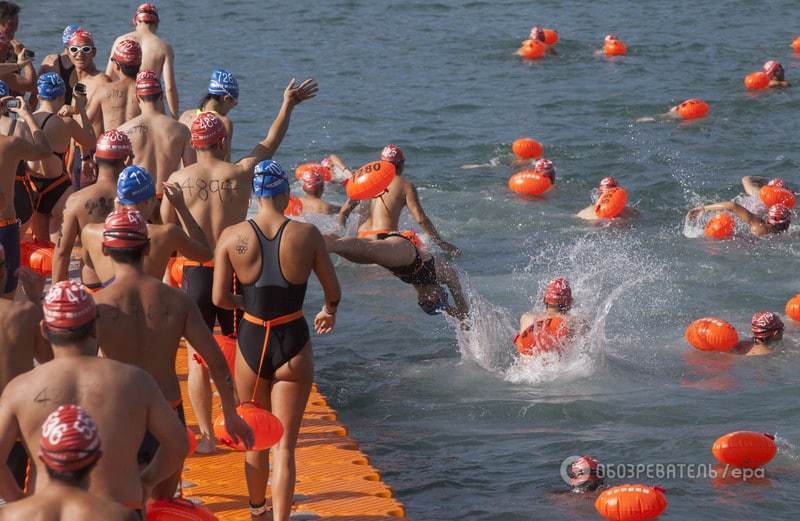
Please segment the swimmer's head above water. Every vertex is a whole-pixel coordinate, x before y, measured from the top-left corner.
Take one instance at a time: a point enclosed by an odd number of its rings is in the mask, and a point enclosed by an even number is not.
[[[401,175],[403,170],[405,159],[403,152],[397,145],[391,144],[387,144],[383,149],[381,153],[381,160],[389,162],[395,166],[397,175]]]
[[[551,182],[555,182],[556,170],[552,162],[548,159],[542,158],[537,161],[534,165],[534,171],[542,174],[548,177]]]
[[[786,231],[791,223],[791,211],[784,205],[779,203],[770,207],[767,213],[766,222],[770,225],[777,231]]]
[[[571,308],[573,301],[571,288],[566,278],[560,277],[550,282],[546,287],[543,299],[544,304],[548,308],[556,309],[560,312],[566,312]]]
[[[773,341],[778,341],[782,339],[784,329],[784,325],[781,319],[776,313],[769,311],[759,311],[753,315],[751,322],[753,341],[756,342],[767,344]]]
[[[579,457],[570,464],[566,470],[570,485],[573,492],[578,493],[591,492],[597,490],[603,483],[605,479],[598,475],[599,461],[592,457],[583,455]]]
[[[610,189],[619,187],[617,180],[612,176],[607,176],[602,179],[599,184],[598,189],[600,194],[604,193]]]
[[[320,197],[324,191],[324,175],[318,170],[306,170],[301,177],[302,184],[301,186],[303,191],[313,196]]]
[[[536,40],[541,42],[545,42],[546,38],[545,33],[543,28],[539,26],[533,26],[530,33],[530,40]]]
[[[764,64],[763,70],[766,73],[770,80],[781,81],[785,81],[785,72],[783,67],[781,63],[774,60],[770,60]]]

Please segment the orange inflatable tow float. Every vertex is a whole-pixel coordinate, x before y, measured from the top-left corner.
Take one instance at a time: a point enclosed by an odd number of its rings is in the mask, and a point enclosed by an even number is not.
[[[744,81],[745,88],[749,90],[762,90],[768,88],[770,80],[768,75],[764,71],[759,71],[748,74],[745,78]]]
[[[551,188],[553,184],[549,176],[543,173],[530,169],[526,169],[516,173],[509,178],[508,183],[508,188],[519,195],[530,196],[537,196],[545,193]]]
[[[54,252],[54,244],[49,241],[23,239],[20,243],[20,261],[22,266],[26,266],[39,275],[43,277],[49,276],[52,271],[52,263]]]
[[[522,137],[514,141],[512,145],[512,151],[519,159],[538,159],[543,155],[544,151],[543,147],[540,142],[532,138]]]
[[[313,162],[306,162],[298,165],[295,171],[296,179],[300,180],[305,172],[316,172],[322,175],[325,182],[330,182],[332,179],[332,169],[319,163]]]
[[[791,45],[791,46],[796,53],[800,54],[800,37],[796,37],[793,41]]]
[[[302,200],[294,196],[290,196],[288,204],[284,211],[284,215],[288,217],[295,217],[300,216],[303,212],[303,204]]]
[[[626,45],[622,41],[617,38],[616,34],[613,33],[606,36],[604,42],[603,49],[603,53],[608,57],[618,56],[622,56],[627,54],[627,49]]]
[[[777,185],[768,185],[761,187],[759,193],[759,198],[764,204],[768,208],[776,204],[780,203],[789,208],[794,208],[796,205],[796,199],[794,193],[785,187]]]
[[[703,100],[696,98],[692,98],[683,102],[676,107],[677,114],[684,120],[692,120],[706,117],[710,109],[708,104]]]
[[[614,187],[606,190],[599,196],[595,204],[595,214],[602,219],[613,219],[619,216],[625,209],[627,202],[627,193],[624,188],[618,187]]]
[[[545,44],[537,40],[525,40],[517,51],[517,54],[528,60],[535,60],[543,58],[545,56],[547,48]]]
[[[554,352],[561,353],[560,345],[563,340],[569,334],[569,330],[565,320],[559,316],[550,317],[538,320],[522,333],[517,335],[512,341],[521,355],[529,356],[533,356],[544,353]]]
[[[739,339],[736,329],[729,323],[717,318],[709,317],[697,320],[691,323],[687,328],[685,332],[685,337],[689,344],[701,351],[724,352],[728,352],[738,345]]]
[[[704,229],[704,236],[713,240],[727,240],[733,238],[735,227],[735,222],[733,216],[728,212],[722,212],[710,218]]]
[[[668,503],[664,493],[664,489],[658,486],[653,487],[640,484],[624,484],[603,491],[598,497],[595,503],[595,508],[600,515],[610,521],[646,521],[655,519],[664,512],[667,507]]]
[[[786,315],[790,317],[792,320],[800,322],[800,294],[798,294],[793,297],[786,303],[785,310]]]
[[[345,182],[345,186],[348,197],[353,200],[364,200],[378,197],[385,193],[389,185],[396,175],[396,170],[394,165],[387,161],[376,161],[365,164],[353,173],[352,177]]]
[[[738,431],[723,435],[715,441],[712,447],[712,454],[720,463],[741,468],[755,469],[765,466],[773,459],[777,452],[777,447],[771,434],[747,431]]]

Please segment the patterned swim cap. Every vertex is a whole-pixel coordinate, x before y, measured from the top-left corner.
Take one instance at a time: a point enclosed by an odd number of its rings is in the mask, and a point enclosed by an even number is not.
[[[548,159],[542,158],[537,161],[534,165],[534,171],[546,175],[551,181],[555,181],[556,170],[552,162]]]
[[[770,60],[764,64],[763,70],[768,76],[770,80],[783,81],[785,76],[785,72],[780,62],[774,60]]]
[[[791,212],[786,206],[780,203],[777,203],[769,208],[767,215],[767,223],[777,226],[789,224],[791,218]]]
[[[227,137],[227,132],[222,122],[217,115],[212,112],[201,112],[193,121],[191,127],[191,144],[193,148],[209,148],[222,142],[225,137]]]
[[[135,66],[141,65],[142,59],[142,50],[140,44],[134,40],[130,39],[125,39],[118,43],[113,50],[112,59],[120,65]]]
[[[79,24],[73,24],[66,26],[62,34],[62,42],[65,48],[69,47],[69,42],[73,34],[80,28]]]
[[[72,34],[68,41],[68,46],[77,45],[88,45],[92,47],[96,47],[92,33],[82,28],[79,28]]]
[[[387,144],[383,149],[381,153],[381,160],[389,162],[397,166],[403,165],[405,160],[404,154],[400,148],[396,145],[392,144]]]
[[[535,26],[531,28],[530,37],[531,40],[537,40],[541,42],[545,42],[546,38],[543,28],[539,26]]]
[[[783,332],[784,326],[783,322],[776,313],[769,311],[759,311],[753,315],[751,322],[751,327],[754,338],[758,340],[769,340]]]
[[[56,72],[47,72],[39,77],[37,81],[37,90],[39,98],[43,100],[54,100],[65,95],[66,89],[63,79]]]
[[[125,208],[126,209],[117,210],[109,214],[105,220],[103,235],[103,245],[110,248],[130,248],[139,246],[148,242],[148,232],[146,220],[138,210]]]
[[[96,423],[80,405],[68,404],[59,406],[57,410],[50,414],[42,425],[39,456],[47,467],[58,472],[67,472],[79,470],[87,467],[99,460],[101,443]]]
[[[566,278],[560,277],[550,282],[545,289],[543,300],[546,305],[567,308],[571,307],[573,301],[572,296],[571,288]]]
[[[117,197],[122,205],[134,205],[151,198],[155,197],[155,184],[151,175],[142,167],[136,165],[132,165],[127,167],[120,173],[117,184]]]
[[[142,3],[137,9],[136,13],[133,18],[134,24],[139,21],[151,23],[159,23],[159,18],[158,9],[155,4],[149,3]]]
[[[82,284],[71,280],[56,282],[51,286],[44,299],[42,308],[45,322],[49,329],[75,329],[93,321],[97,315],[95,303],[91,295],[86,292]]]
[[[223,96],[228,95],[237,100],[239,96],[239,87],[238,80],[229,72],[223,69],[217,69],[212,72],[208,88],[208,92],[213,95],[218,95]]]
[[[257,164],[254,170],[254,176],[252,184],[254,196],[262,198],[271,198],[289,192],[290,188],[287,174],[278,163],[272,160],[263,160]]]
[[[96,146],[95,157],[100,159],[117,160],[125,160],[132,155],[132,145],[128,136],[124,133],[116,129],[112,129],[101,134],[97,141]]]
[[[620,187],[617,181],[613,176],[608,176],[603,178],[599,184],[599,191],[601,194],[612,188]]]
[[[136,77],[136,92],[137,96],[143,96],[161,94],[163,91],[160,79],[157,73],[151,70],[141,70]]]

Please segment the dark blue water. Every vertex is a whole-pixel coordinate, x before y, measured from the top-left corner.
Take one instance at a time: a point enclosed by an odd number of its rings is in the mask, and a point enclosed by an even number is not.
[[[564,488],[558,466],[568,455],[589,453],[609,464],[712,464],[711,445],[718,436],[737,429],[778,433],[782,450],[760,483],[725,485],[706,479],[631,479],[665,485],[670,504],[664,520],[797,519],[795,485],[798,478],[799,331],[792,323],[775,356],[745,359],[697,355],[682,339],[686,324],[704,315],[719,315],[745,333],[753,311],[779,310],[797,290],[797,236],[711,244],[684,231],[683,214],[696,204],[737,196],[742,175],[766,175],[799,184],[796,129],[799,101],[796,89],[748,95],[741,79],[771,58],[783,61],[789,81],[800,82],[798,63],[789,46],[796,30],[797,2],[719,1],[715,2],[449,1],[210,2],[203,0],[162,3],[162,32],[175,44],[182,107],[199,100],[212,67],[224,65],[239,77],[243,95],[232,115],[236,125],[235,150],[242,155],[260,138],[274,115],[289,77],[315,76],[321,84],[320,97],[296,109],[289,133],[276,159],[290,167],[335,151],[355,166],[375,158],[386,142],[399,143],[407,156],[406,175],[418,185],[423,204],[444,237],[465,250],[458,263],[472,290],[475,320],[469,333],[418,311],[413,291],[381,269],[336,262],[345,293],[335,335],[315,339],[319,383],[415,520],[535,520],[596,518],[591,499],[552,494]],[[544,282],[559,274],[572,280],[577,312],[591,324],[591,332],[563,363],[519,363],[512,355],[511,337],[518,315],[539,303]],[[25,2],[19,37],[40,55],[59,46],[61,27],[77,20],[98,36],[103,66],[113,37],[128,29],[133,3]],[[462,170],[461,164],[498,162],[521,134],[539,139],[558,170],[558,186],[541,201],[519,201],[506,189],[509,167]],[[642,215],[633,222],[598,229],[573,219],[573,214],[590,203],[589,192],[605,174],[617,177]],[[559,56],[524,64],[513,52],[535,22],[560,31]],[[711,117],[690,125],[634,123],[637,118],[657,114],[688,97],[704,97],[711,106]],[[615,32],[628,44],[629,56],[611,61],[592,55],[608,32]],[[312,288],[307,312],[321,305],[318,289]],[[330,198],[341,202],[342,191],[332,188]]]

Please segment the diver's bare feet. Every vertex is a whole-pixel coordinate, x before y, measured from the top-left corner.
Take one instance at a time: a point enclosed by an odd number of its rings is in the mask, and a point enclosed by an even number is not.
[[[195,451],[198,454],[214,454],[216,451],[216,439],[212,436],[202,435],[198,442],[197,447]]]

